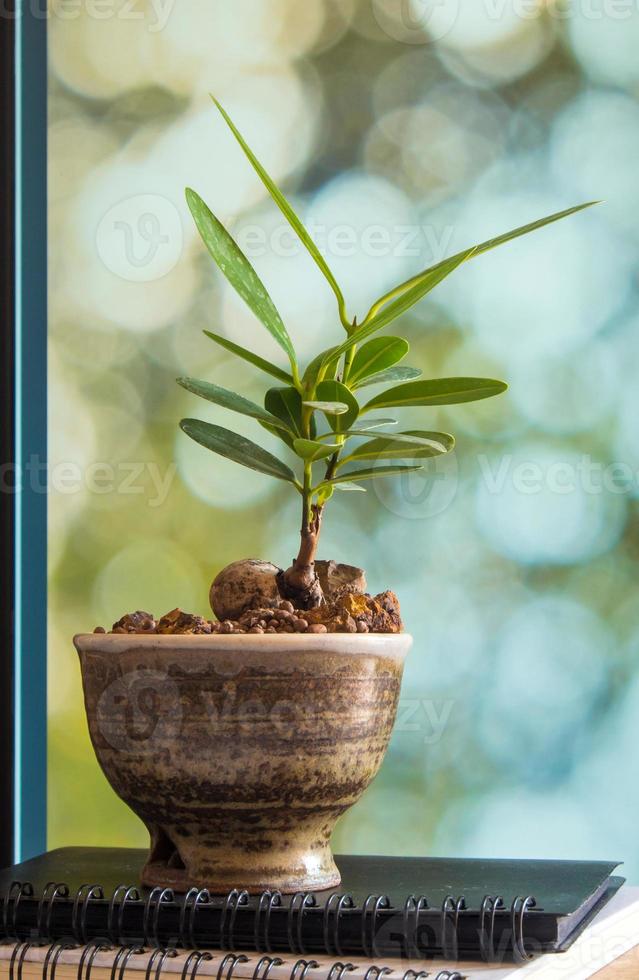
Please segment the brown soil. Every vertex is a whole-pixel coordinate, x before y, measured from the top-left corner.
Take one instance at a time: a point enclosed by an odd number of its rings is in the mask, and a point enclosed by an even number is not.
[[[397,596],[389,590],[374,596],[347,588],[342,591],[333,592],[322,605],[310,610],[295,609],[291,602],[282,600],[271,606],[247,610],[236,620],[207,620],[202,617],[174,609],[157,620],[150,613],[139,611],[125,615],[112,626],[111,633],[158,634],[172,635],[181,634],[247,634],[300,633],[399,633],[403,629]],[[94,632],[107,632],[101,627],[97,627]]]

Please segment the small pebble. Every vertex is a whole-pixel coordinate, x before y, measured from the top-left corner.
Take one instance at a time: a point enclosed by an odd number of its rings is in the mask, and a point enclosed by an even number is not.
[[[295,611],[292,603],[287,600],[282,600],[279,605],[280,610],[283,610],[289,613],[293,613]]]
[[[263,634],[263,631],[264,632],[262,628],[258,626],[254,626],[249,629],[249,633],[252,634]]]
[[[368,633],[369,629],[368,625],[364,622],[358,619],[357,624],[357,633]]]
[[[306,619],[300,618],[295,618],[292,623],[295,632],[303,632],[307,630],[309,624]]]
[[[106,632],[105,628],[100,626],[98,626],[92,631],[96,634],[105,634]]]
[[[327,627],[323,624],[317,623],[319,624],[313,624],[309,626],[307,632],[309,633],[316,634],[327,633]]]
[[[275,628],[271,627],[267,627],[265,631],[265,633],[270,634],[274,634],[277,632]]]

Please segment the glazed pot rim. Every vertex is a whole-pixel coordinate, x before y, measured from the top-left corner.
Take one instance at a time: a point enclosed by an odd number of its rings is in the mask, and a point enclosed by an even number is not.
[[[336,655],[376,654],[403,659],[412,645],[413,639],[410,633],[403,632],[398,634],[384,633],[355,634],[337,633],[313,634],[161,634],[113,633],[79,633],[74,636],[73,641],[78,652],[102,651],[107,645],[114,653],[134,649],[138,652],[143,650],[208,649],[211,653],[218,652],[223,653],[236,649],[259,652],[271,649],[279,654],[309,652],[329,652]]]

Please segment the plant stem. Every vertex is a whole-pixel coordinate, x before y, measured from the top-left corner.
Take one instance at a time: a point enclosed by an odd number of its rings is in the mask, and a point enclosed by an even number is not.
[[[311,523],[312,477],[312,465],[309,461],[304,463],[304,476],[302,500],[302,531],[309,528]]]
[[[350,370],[356,351],[357,344],[353,344],[346,352],[344,356],[344,365],[342,375],[342,382],[346,385]],[[354,317],[352,325],[352,332],[357,328],[357,317]]]
[[[291,600],[298,608],[307,609],[314,608],[323,602],[323,594],[314,566],[321,524],[321,506],[312,503],[312,463],[308,461],[304,463],[304,476],[302,492],[302,523],[300,531],[300,545],[298,554],[289,568],[279,573],[277,578],[279,591],[283,597]],[[309,439],[311,434],[310,424],[313,410],[305,407],[302,412],[302,437]]]
[[[304,477],[302,491],[302,523],[300,531],[300,547],[296,558],[288,569],[279,573],[277,577],[279,591],[282,596],[293,601],[298,608],[307,609],[313,608],[321,604],[324,598],[321,587],[315,568],[315,562],[321,526],[324,503],[313,503],[312,463],[308,461],[304,463]],[[313,410],[305,405],[302,409],[301,428],[303,438],[310,439]],[[342,380],[345,384],[356,352],[355,344],[344,355]],[[324,479],[329,481],[335,474],[340,454],[339,450],[330,457]],[[352,322],[352,331],[357,328],[357,317]]]

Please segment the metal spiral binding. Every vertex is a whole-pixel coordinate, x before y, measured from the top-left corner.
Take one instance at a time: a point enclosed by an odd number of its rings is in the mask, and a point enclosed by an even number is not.
[[[513,958],[516,963],[522,963],[527,961],[532,958],[532,954],[526,951],[523,932],[523,926],[525,917],[528,910],[536,907],[536,902],[534,897],[530,895],[525,897],[518,896],[513,901],[510,912],[511,918],[513,953]]]
[[[128,902],[140,902],[140,896],[137,888],[123,885],[118,885],[113,893],[109,905],[107,923],[107,934],[110,941],[115,945],[125,945],[124,932],[124,918],[126,907]],[[117,928],[115,922],[117,912]]]
[[[282,965],[283,961],[280,957],[273,957],[264,955],[266,956],[261,957],[256,966],[252,976],[252,980],[267,980],[271,971],[274,967]]]
[[[157,887],[152,889],[146,901],[143,916],[143,945],[152,945],[156,948],[162,948],[162,943],[159,937],[160,914],[163,905],[173,903],[174,899],[173,889]]]
[[[23,897],[31,898],[35,895],[33,885],[29,882],[12,881],[9,886],[5,895],[3,907],[3,933],[6,938],[17,943],[20,941],[17,931],[17,913],[20,902]],[[11,922],[9,922],[9,909],[13,902],[12,911]]]
[[[77,948],[76,944],[62,941],[51,945],[47,951],[43,965],[42,974],[42,980],[55,980],[55,976],[58,962],[61,955],[64,951]]]
[[[89,980],[96,955],[114,946],[123,948],[111,973],[111,980],[125,980],[122,959],[149,945],[161,954],[176,945],[195,950],[198,944],[198,917],[204,908],[216,905],[208,889],[191,888],[177,904],[172,888],[154,887],[143,901],[138,887],[118,885],[112,894],[106,912],[105,936],[88,937],[95,929],[90,910],[105,901],[104,889],[99,884],[82,884],[69,902],[69,886],[59,882],[47,882],[37,903],[32,941],[26,942],[20,937],[19,912],[23,900],[36,901],[32,883],[12,881],[4,893],[1,918],[2,939],[17,944],[10,961],[10,980],[22,980],[23,966],[30,947],[50,944],[42,980],[54,980],[59,959],[71,940],[84,947],[78,970],[78,980]],[[285,909],[279,891],[263,891],[252,905],[247,891],[234,889],[221,901],[219,922],[219,949],[234,954],[238,942],[237,923],[244,918],[242,910],[250,910],[254,949],[267,955],[259,960],[253,980],[268,980],[271,970],[283,962],[272,954],[272,909]],[[510,925],[508,946],[516,963],[526,962],[534,955],[526,947],[524,932],[526,915],[537,906],[533,896],[517,896],[508,909],[502,896],[485,895],[477,914],[479,951],[483,961],[493,962],[501,955],[496,943],[497,922]],[[333,893],[326,900],[321,910],[323,946],[327,955],[341,958],[332,966],[328,980],[343,980],[352,967],[343,960],[345,943],[342,913],[356,907],[350,894]],[[305,914],[318,906],[314,893],[300,892],[293,895],[286,911],[286,933],[289,951],[301,957],[308,956],[308,932],[305,926]],[[369,895],[359,910],[361,952],[370,959],[379,958],[380,913],[393,908],[387,895]],[[429,907],[426,895],[409,895],[402,908],[402,956],[420,955],[431,944],[419,941],[424,919],[422,915]],[[441,954],[452,959],[458,959],[460,914],[468,910],[464,898],[448,895],[440,906]],[[142,918],[141,934],[130,939],[125,936],[126,913],[136,906]],[[176,938],[166,938],[166,918],[162,911],[171,904],[180,912]],[[203,961],[210,958],[203,953],[191,960],[182,980],[195,980]],[[315,961],[297,960],[291,980],[305,980]],[[216,980],[232,980],[232,974],[240,960],[230,957]],[[388,968],[369,967],[363,980],[382,980],[390,972]],[[56,907],[72,905],[62,936]],[[402,980],[423,980],[423,974],[408,971]],[[441,980],[451,980],[444,971]]]
[[[234,931],[238,908],[248,905],[249,897],[247,890],[240,891],[234,888],[227,896],[223,904],[221,915],[219,933],[219,942],[221,951],[228,950],[235,952],[235,942]],[[226,925],[227,917],[229,918],[228,930]]]
[[[197,950],[193,950],[188,956],[184,964],[181,975],[181,980],[196,980],[197,974],[200,966],[203,961],[209,961],[213,958],[210,953]]]
[[[319,968],[319,964],[314,960],[298,959],[294,965],[289,976],[289,980],[306,980],[306,977],[309,972],[314,969]],[[301,971],[298,976],[298,971],[301,967]]]
[[[178,956],[178,951],[175,947],[162,948],[158,947],[153,950],[150,956],[145,973],[145,980],[151,980],[152,973],[155,967],[155,980],[160,980],[163,968],[165,963],[168,958],[174,958]]]
[[[45,887],[41,898],[38,904],[37,921],[37,930],[38,940],[42,945],[51,941],[52,920],[55,903],[60,898],[64,899],[69,897],[69,890],[67,885],[63,883],[48,882]]]
[[[17,942],[14,947],[9,966],[9,976],[10,980],[22,980],[23,965],[27,954],[30,949],[37,945],[36,943],[28,942],[23,943]],[[17,961],[17,973],[16,970],[16,959]]]
[[[380,967],[373,965],[368,968],[364,978],[364,980],[380,980],[385,976],[393,972],[391,968],[387,967]]]
[[[259,952],[265,951],[270,954],[272,950],[270,940],[270,921],[272,909],[276,907],[281,907],[281,893],[278,891],[265,891],[261,893],[255,913],[254,930],[254,943],[255,949]],[[264,918],[264,923],[262,927],[262,918]]]
[[[353,897],[349,894],[340,895],[335,893],[330,896],[326,902],[323,915],[323,937],[325,953],[329,955],[343,956],[339,935],[339,921],[341,912],[346,908],[354,908]],[[334,980],[331,976],[328,980]]]
[[[409,959],[413,952],[419,954],[420,950],[417,942],[419,935],[419,919],[421,911],[425,910],[429,907],[426,896],[422,895],[417,898],[413,895],[409,895],[405,902],[402,919],[403,927],[402,931],[403,937],[403,954]]]
[[[194,949],[197,945],[195,938],[195,934],[196,918],[198,907],[210,903],[211,899],[210,893],[208,889],[200,889],[193,887],[188,891],[184,897],[180,911],[179,930],[179,937],[181,945],[185,948]]]
[[[370,958],[377,957],[380,955],[377,946],[376,938],[377,930],[377,922],[380,910],[390,908],[391,906],[388,896],[384,895],[379,896],[373,895],[369,895],[366,899],[362,907],[361,928],[361,944],[364,954]],[[370,914],[371,918],[369,934],[367,937],[367,920]]]
[[[346,974],[355,970],[356,968],[353,963],[348,962],[344,963],[339,961],[332,964],[328,975],[327,980],[342,980]]]
[[[460,896],[456,899],[452,896],[447,896],[442,903],[441,914],[441,942],[443,957],[450,959],[458,960],[458,928],[460,912],[466,910],[466,902],[464,896]]]
[[[306,951],[302,936],[303,922],[303,916],[305,910],[316,906],[316,897],[311,893],[298,892],[294,894],[291,900],[288,912],[287,931],[288,944],[291,952],[304,955]],[[291,980],[302,980],[306,975],[306,966],[301,978],[297,978],[292,973]]]
[[[495,917],[497,912],[505,910],[505,905],[502,897],[486,895],[483,899],[480,908],[479,938],[480,958],[486,962],[497,962],[498,956],[495,946],[494,934],[495,928]]]
[[[124,980],[125,973],[127,965],[131,957],[135,955],[142,955],[145,951],[143,947],[133,945],[131,946],[121,946],[117,951],[111,966],[111,971],[110,980]]]
[[[222,961],[217,971],[216,980],[232,980],[233,971],[238,964],[248,962],[248,958],[246,955],[242,954],[237,955],[233,953],[228,953]]]
[[[442,970],[432,980],[464,980],[464,978],[460,972],[456,971]]]
[[[77,975],[77,980],[90,980],[91,971],[96,957],[100,952],[109,952],[113,947],[107,944],[101,943],[98,941],[88,945],[83,949],[78,966]]]
[[[87,920],[89,905],[92,900],[104,900],[104,893],[102,887],[98,885],[83,884],[76,892],[73,905],[71,930],[76,942],[80,945],[85,945],[87,941],[86,928],[87,930]]]

